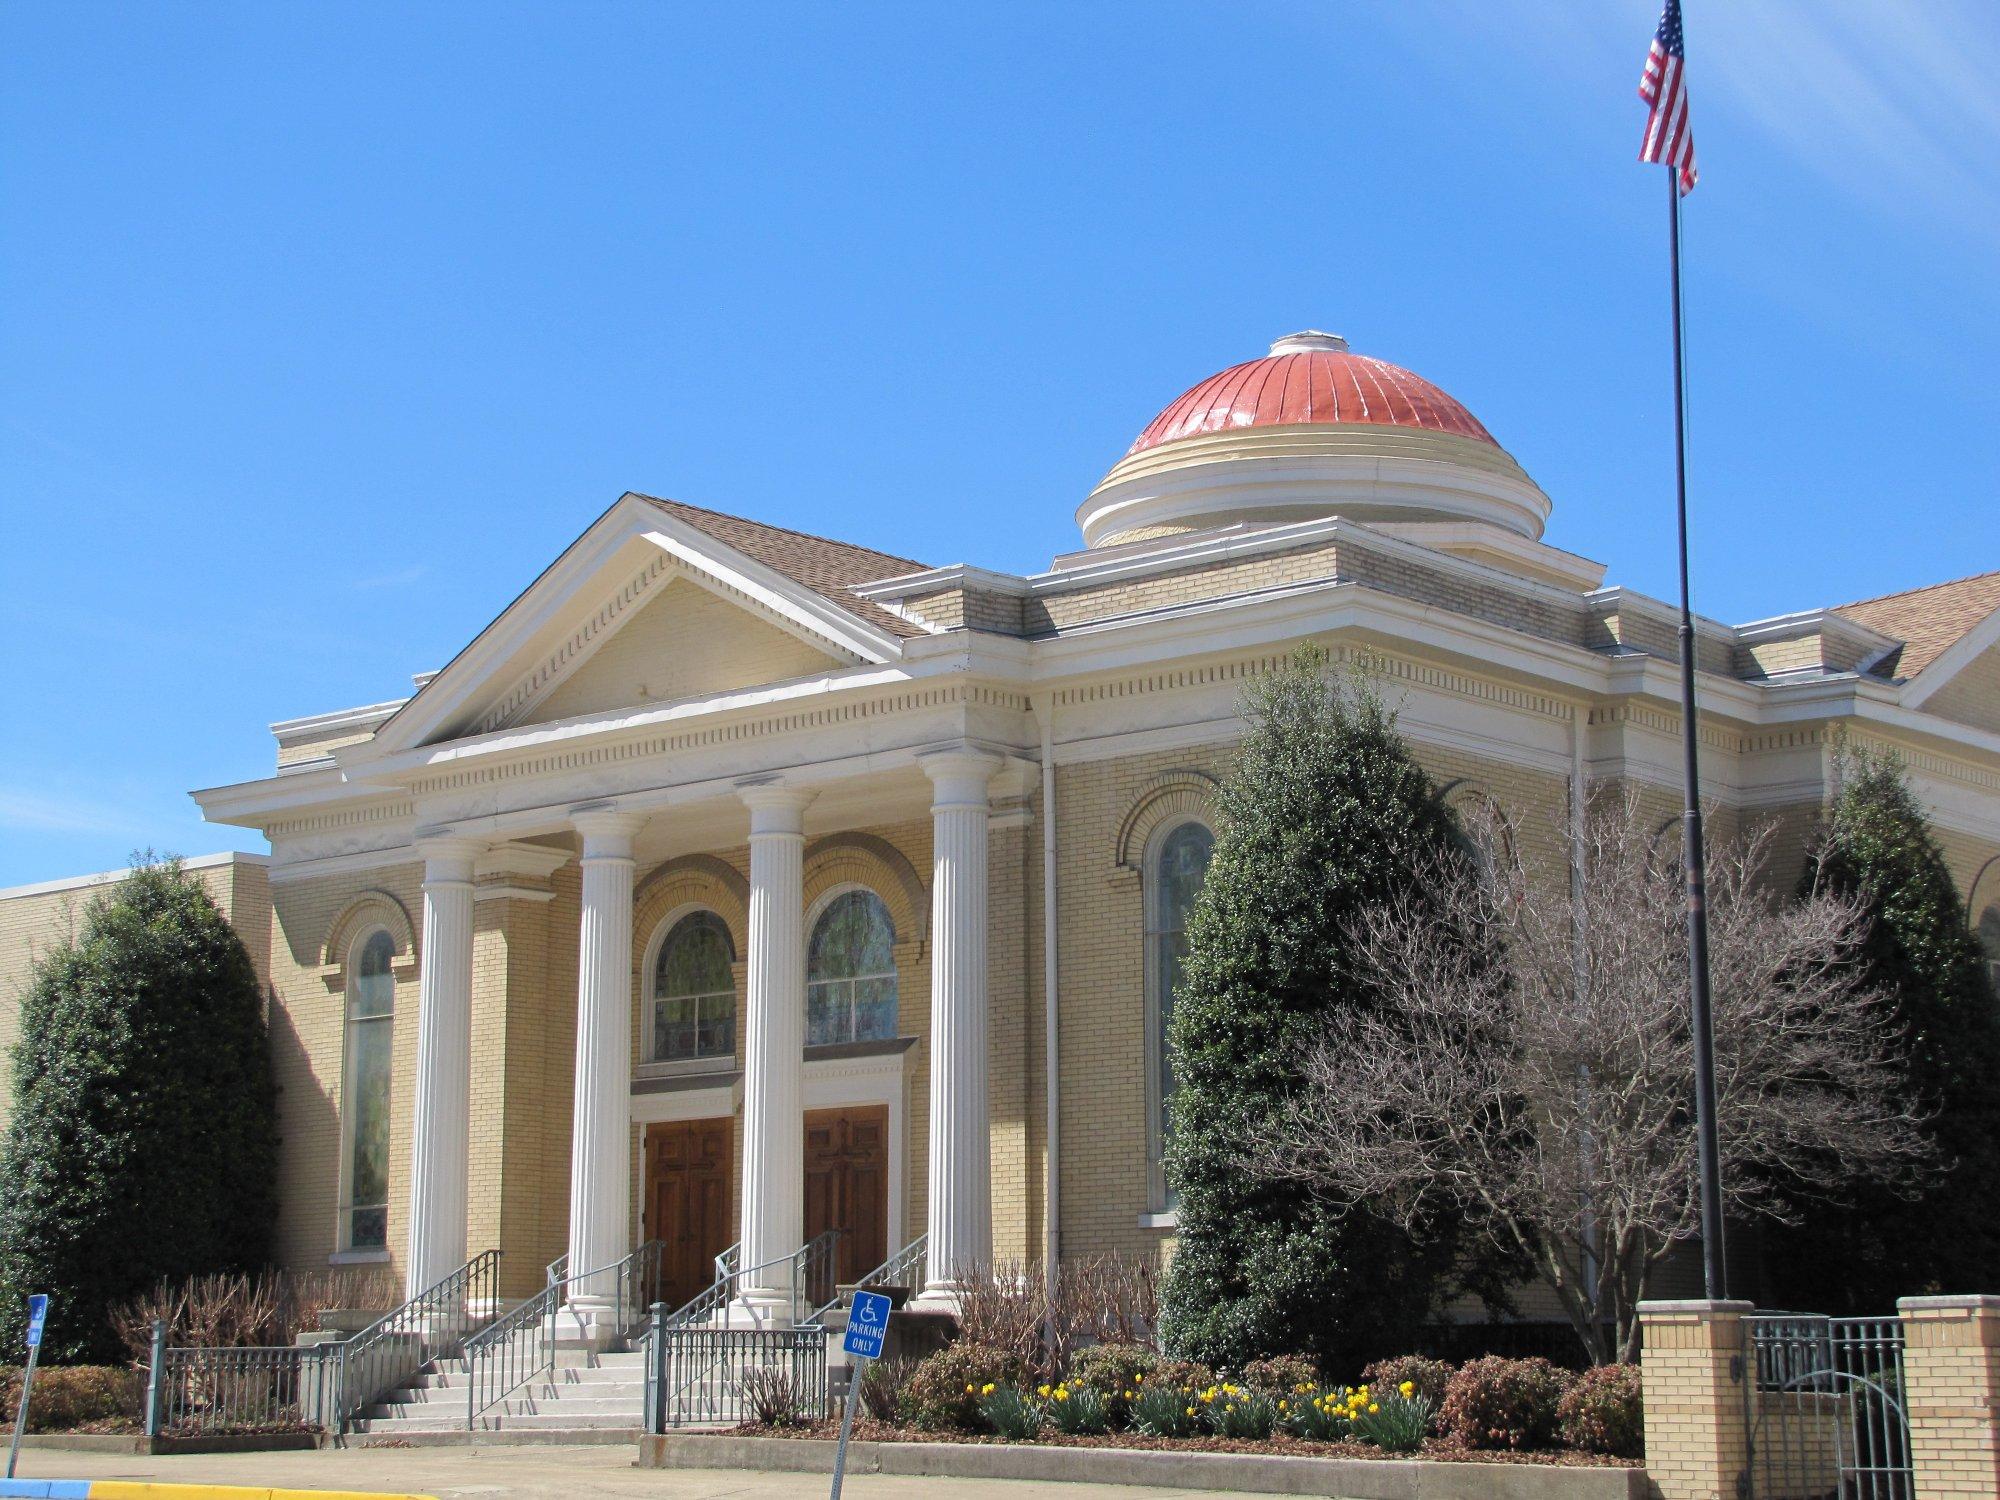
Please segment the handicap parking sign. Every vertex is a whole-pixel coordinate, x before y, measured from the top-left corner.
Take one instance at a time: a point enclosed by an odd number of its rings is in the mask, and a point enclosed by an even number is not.
[[[28,1297],[28,1321],[26,1339],[26,1348],[35,1349],[41,1344],[49,1300],[47,1294],[35,1294]]]
[[[880,1357],[892,1305],[890,1297],[884,1294],[862,1291],[854,1294],[843,1345],[846,1353],[856,1358],[874,1359]]]

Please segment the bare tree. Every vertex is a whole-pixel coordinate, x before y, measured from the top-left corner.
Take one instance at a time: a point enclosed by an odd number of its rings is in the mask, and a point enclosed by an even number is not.
[[[1376,906],[1355,920],[1371,1004],[1339,1018],[1309,1051],[1303,1088],[1283,1112],[1251,1128],[1250,1158],[1255,1171],[1306,1182],[1336,1201],[1369,1200],[1414,1229],[1439,1210],[1469,1217],[1533,1263],[1597,1363],[1637,1357],[1637,1304],[1664,1254],[1699,1231],[1682,876],[1677,849],[1661,849],[1632,795],[1605,793],[1565,835],[1578,856],[1580,879],[1535,878],[1496,814],[1471,830],[1478,857],[1441,861],[1431,873],[1443,899]],[[1786,1191],[1837,1193],[1847,1180],[1907,1177],[1924,1150],[1915,1111],[1899,1087],[1897,1036],[1851,960],[1867,931],[1860,903],[1824,892],[1799,901],[1777,899],[1764,884],[1769,830],[1711,848],[1708,888],[1721,1159],[1725,1202],[1736,1215],[1787,1215]]]

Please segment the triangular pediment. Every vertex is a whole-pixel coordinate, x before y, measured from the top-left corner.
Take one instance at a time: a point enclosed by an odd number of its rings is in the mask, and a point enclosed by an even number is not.
[[[823,672],[852,664],[768,622],[686,577],[673,577],[656,589],[581,664],[555,681],[545,695],[523,707],[504,727],[554,722],[621,708],[636,707],[759,686]]]
[[[1993,733],[2000,733],[2000,645],[1992,645],[1979,652],[1931,690],[1921,702],[1922,711]]]
[[[758,687],[900,655],[901,641],[829,591],[812,586],[640,497],[626,495],[383,725],[371,741],[341,754],[344,764],[514,729]]]

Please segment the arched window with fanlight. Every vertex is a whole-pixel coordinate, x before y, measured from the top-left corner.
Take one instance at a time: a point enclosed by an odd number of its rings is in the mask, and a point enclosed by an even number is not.
[[[817,1045],[893,1038],[897,1033],[897,979],[893,961],[894,929],[886,904],[870,890],[856,888],[837,893],[820,912],[812,928],[807,951],[807,1045]]]
[[[358,938],[350,953],[345,979],[345,1028],[342,1094],[341,1248],[349,1252],[387,1249],[389,1181],[390,1094],[395,982],[392,967],[396,945],[389,931],[377,927]]]
[[[1214,834],[1204,823],[1190,819],[1173,824],[1154,835],[1144,867],[1146,932],[1147,1053],[1149,1120],[1149,1161],[1153,1202],[1162,1208],[1173,1204],[1163,1170],[1164,1149],[1170,1132],[1170,1109],[1177,1084],[1168,1035],[1187,950],[1186,926],[1213,856]]]
[[[1986,908],[1978,920],[1976,931],[1986,959],[1989,977],[1996,995],[2000,995],[2000,903]]]
[[[730,1057],[735,1054],[736,991],[733,967],[736,955],[727,925],[713,911],[696,910],[677,919],[661,942],[652,971],[652,1061],[677,1062]]]

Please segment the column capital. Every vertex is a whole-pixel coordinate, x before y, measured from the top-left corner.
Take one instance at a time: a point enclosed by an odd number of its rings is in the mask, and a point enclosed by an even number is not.
[[[424,885],[456,883],[470,885],[474,877],[474,862],[489,846],[489,840],[459,833],[444,827],[418,828],[414,840],[415,847],[425,864]]]
[[[1003,757],[967,744],[921,753],[916,763],[932,781],[934,789],[934,807],[962,803],[988,804],[988,785],[1004,764]]]
[[[609,804],[599,803],[574,806],[569,811],[569,823],[582,837],[582,859],[631,859],[633,839],[645,821],[642,814],[619,809]]]
[[[816,792],[773,781],[738,782],[736,790],[739,798],[751,812],[751,836],[763,834],[803,835],[803,811],[815,797]]]

